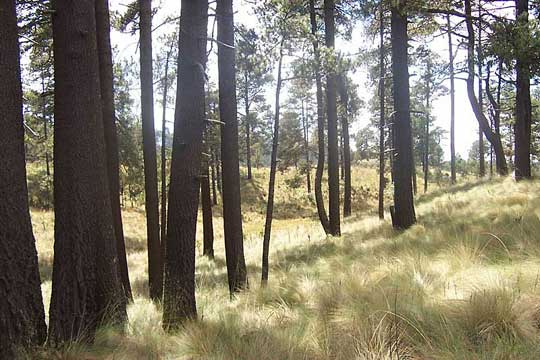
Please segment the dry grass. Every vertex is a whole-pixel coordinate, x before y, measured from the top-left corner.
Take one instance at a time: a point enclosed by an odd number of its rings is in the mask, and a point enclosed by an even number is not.
[[[437,189],[417,199],[419,223],[406,232],[395,232],[388,221],[381,222],[372,215],[376,185],[376,170],[372,168],[356,168],[354,178],[354,188],[365,189],[364,195],[355,197],[356,216],[343,222],[343,238],[325,238],[317,224],[313,201],[303,188],[289,189],[280,181],[276,207],[277,216],[271,246],[270,285],[265,289],[259,288],[261,241],[266,178],[261,170],[256,172],[254,184],[244,184],[244,219],[246,223],[246,253],[251,289],[230,302],[227,290],[220,211],[216,210],[216,262],[198,256],[197,273],[197,294],[199,321],[186,324],[185,329],[174,336],[162,332],[160,308],[147,299],[144,216],[140,211],[126,211],[124,215],[131,278],[136,298],[129,308],[129,320],[124,335],[110,329],[101,329],[93,346],[77,344],[58,352],[44,352],[43,358],[74,359],[299,359],[540,359],[540,182],[514,183],[510,178],[482,183],[465,183],[450,189]],[[50,295],[50,265],[52,261],[52,214],[34,210],[33,217],[42,273],[45,303]],[[295,174],[288,173],[277,177],[282,179]],[[198,243],[198,255],[203,251]]]

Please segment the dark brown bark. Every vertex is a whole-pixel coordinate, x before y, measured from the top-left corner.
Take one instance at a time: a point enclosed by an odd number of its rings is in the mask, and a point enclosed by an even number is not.
[[[248,283],[243,244],[243,234],[241,206],[238,136],[238,128],[236,90],[236,75],[234,41],[234,25],[232,0],[218,0],[217,5],[218,43],[219,95],[219,108],[222,125],[221,130],[221,146],[222,162],[223,212],[225,247],[229,287],[231,294],[248,287]]]
[[[343,144],[342,148],[343,154],[342,156],[344,184],[344,217],[348,217],[351,216],[352,210],[352,192],[351,169],[351,154],[350,145],[349,126],[348,115],[349,97],[344,77],[339,75],[338,80],[338,90],[340,94],[340,98],[344,111],[341,121],[342,134]]]
[[[131,300],[132,298],[127,261],[120,202],[119,158],[113,86],[113,67],[111,46],[110,39],[110,20],[108,0],[96,0],[95,3],[98,53],[100,70],[101,101],[102,107],[106,152],[108,182],[113,218],[113,223],[115,232],[118,261],[118,265],[120,276],[126,297]]]
[[[209,167],[207,163],[203,166],[203,171],[201,179],[201,199],[202,207],[203,229],[203,254],[211,259],[215,258],[214,257],[214,250],[213,246],[214,242],[213,219],[212,210],[212,203],[210,191],[209,171]]]
[[[477,97],[475,93],[475,64],[474,60],[475,48],[475,35],[474,31],[471,4],[471,0],[465,0],[466,23],[468,35],[467,46],[468,52],[467,61],[468,67],[467,88],[467,92],[472,109],[482,131],[494,149],[496,157],[496,166],[497,172],[501,175],[506,175],[508,171],[505,155],[500,136],[493,132],[491,128],[488,120],[482,111]]]
[[[324,105],[322,79],[319,46],[317,38],[317,20],[315,10],[315,0],[310,0],[310,16],[311,32],[313,36],[313,45],[315,61],[316,98],[317,100],[317,125],[318,147],[318,157],[314,184],[314,188],[318,214],[322,227],[326,234],[330,234],[330,228],[328,216],[325,208],[324,199],[322,191],[322,181],[325,164],[325,126]]]
[[[395,148],[394,169],[394,209],[393,224],[395,228],[406,229],[413,225],[416,221],[414,206],[412,183],[413,167],[414,163],[412,153],[412,137],[410,113],[409,78],[407,49],[408,45],[407,22],[407,16],[403,6],[404,2],[400,1],[397,5],[392,7],[391,28],[393,85],[394,99],[394,144]]]
[[[302,122],[303,132],[304,144],[304,148],[306,160],[306,179],[307,191],[310,195],[312,191],[311,182],[311,163],[309,145],[309,125],[305,113],[305,109],[304,102],[302,99],[301,105],[302,109],[301,110]]]
[[[269,254],[274,202],[275,183],[277,168],[277,159],[279,139],[280,117],[280,99],[282,84],[282,75],[283,51],[284,39],[282,38],[279,51],[278,70],[278,74],[276,88],[275,113],[274,118],[274,129],[272,145],[268,194],[263,243],[262,268],[261,286],[266,286],[269,278]]]
[[[451,179],[451,183],[454,184],[456,183],[456,167],[455,144],[455,79],[454,58],[452,38],[452,31],[450,19],[450,15],[446,15],[447,24],[448,30],[448,40],[449,62],[450,91],[450,153]]]
[[[153,72],[152,55],[152,7],[151,0],[139,0],[140,20],[140,63],[142,127],[143,137],[143,153],[145,184],[145,206],[147,227],[149,294],[152,300],[161,300],[163,288],[163,267],[161,255],[159,216],[159,204],[157,172],[157,160],[154,121]]]
[[[163,310],[163,327],[167,330],[171,331],[179,328],[185,320],[197,318],[195,294],[195,249],[197,217],[198,213],[203,132],[206,117],[205,106],[205,82],[208,3],[204,1],[196,1],[182,0],[179,39],[179,53],[182,54],[178,62],[174,137],[171,164],[171,176],[169,188],[169,199],[167,229]]]
[[[0,226],[0,299],[0,359],[12,359],[19,347],[25,347],[42,344],[46,337],[46,325],[41,290],[37,255],[28,205],[28,197],[26,179],[21,79],[15,1],[3,1],[0,5],[0,89],[0,163]]]
[[[59,344],[76,339],[91,341],[99,324],[123,322],[126,316],[126,301],[119,276],[111,202],[108,186],[106,152],[100,95],[99,66],[96,30],[95,3],[91,1],[76,1],[57,0],[53,4],[53,28],[55,83],[54,196],[55,210],[55,238],[49,327],[49,343]]]
[[[327,84],[326,88],[328,129],[328,172],[329,194],[329,225],[330,234],[334,236],[341,236],[340,221],[340,201],[339,164],[338,153],[339,155],[337,116],[336,73],[336,69],[327,69],[328,72],[326,78]],[[324,7],[325,33],[325,44],[328,49],[334,49],[335,37],[335,21],[334,17],[335,9],[335,5],[333,0],[324,0]]]
[[[378,214],[380,219],[384,219],[384,193],[386,184],[385,177],[385,103],[386,99],[385,92],[385,83],[386,69],[385,65],[384,28],[384,8],[381,2],[379,16],[380,16],[379,33],[380,40],[379,59],[379,104],[380,108],[379,121],[379,181],[378,204]]]
[[[530,73],[528,61],[525,59],[517,59],[516,68],[517,77],[516,82],[516,121],[514,126],[515,140],[515,176],[516,180],[526,179],[531,177],[531,135],[532,113],[530,86]],[[515,0],[516,10],[519,23],[528,23],[528,0]]]
[[[161,252],[161,261],[162,267],[166,251],[166,244],[165,237],[166,239],[167,209],[167,169],[166,142],[167,136],[166,115],[168,94],[169,82],[168,83],[169,63],[170,57],[173,49],[171,44],[171,49],[167,52],[165,64],[165,70],[163,82],[163,92],[162,105],[163,109],[162,114],[162,123],[161,146],[161,222],[160,226]]]

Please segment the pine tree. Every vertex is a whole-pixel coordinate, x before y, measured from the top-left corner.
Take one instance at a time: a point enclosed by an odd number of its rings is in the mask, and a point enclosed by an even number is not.
[[[339,177],[338,143],[337,110],[336,79],[337,77],[335,68],[328,68],[326,78],[327,82],[326,87],[326,103],[328,123],[328,171],[329,193],[329,231],[332,236],[341,236],[340,219],[340,200]],[[335,5],[333,0],[324,0],[324,7],[325,33],[325,44],[328,49],[334,49],[335,37]]]
[[[46,325],[41,290],[37,255],[28,205],[28,199],[26,179],[21,78],[20,67],[17,21],[15,9],[15,1],[3,1],[0,5],[0,89],[0,126],[2,130],[0,134],[0,200],[0,259],[0,333],[0,359],[13,359],[19,347],[43,344],[46,337]]]
[[[391,210],[393,226],[397,228],[405,229],[413,225],[416,221],[414,206],[412,185],[413,167],[412,137],[411,132],[409,78],[407,46],[408,48],[407,17],[404,6],[405,1],[401,0],[393,5],[391,9],[392,72],[393,76],[394,118],[393,124],[394,136],[394,206]]]
[[[156,143],[154,123],[153,71],[152,58],[152,0],[139,0],[140,24],[140,53],[141,103],[143,135],[143,145],[145,192],[145,205],[147,224],[148,266],[150,299],[161,300],[163,287],[163,265],[161,257],[161,252],[159,218],[159,208]]]
[[[163,327],[170,331],[178,329],[185,320],[196,318],[197,314],[195,295],[195,247],[197,218],[199,199],[204,124],[206,119],[205,108],[206,47],[208,15],[208,2],[201,1],[182,0],[179,39],[179,53],[183,55],[178,60],[176,106],[169,195],[164,282],[163,313]]]
[[[219,103],[220,117],[222,122],[221,133],[223,212],[225,247],[229,287],[231,294],[247,287],[248,283],[244,254],[240,186],[238,136],[238,128],[236,90],[236,76],[234,42],[234,26],[232,0],[218,0],[217,4],[218,44],[219,94]]]
[[[52,291],[49,326],[49,340],[53,345],[76,339],[92,341],[97,325],[123,322],[126,316],[126,301],[119,276],[116,252],[116,242],[108,182],[99,75],[99,65],[96,30],[95,2],[91,1],[81,1],[75,2],[61,0],[54,2],[53,32],[54,44],[55,95],[54,192],[55,214],[55,235]]]
[[[115,233],[119,270],[125,294],[128,299],[132,298],[126,254],[121,211],[120,200],[119,159],[118,141],[116,123],[116,117],[114,103],[113,76],[112,51],[110,41],[110,21],[108,0],[95,0],[98,55],[100,70],[100,80],[103,118],[103,125],[105,136],[107,167],[108,181]]]

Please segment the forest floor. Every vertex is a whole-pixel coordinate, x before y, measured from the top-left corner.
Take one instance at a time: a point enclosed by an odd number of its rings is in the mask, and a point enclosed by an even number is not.
[[[275,222],[271,244],[269,286],[260,289],[261,236],[263,229],[266,180],[263,170],[255,172],[255,180],[243,183],[246,258],[251,289],[229,300],[222,236],[222,220],[218,206],[215,212],[215,262],[202,257],[201,235],[197,238],[197,300],[199,321],[187,324],[178,334],[168,335],[162,330],[160,306],[148,300],[144,214],[139,210],[124,211],[129,268],[135,301],[128,307],[129,321],[123,334],[113,329],[100,329],[94,345],[74,344],[60,351],[45,350],[31,357],[66,359],[340,359],[468,359],[540,359],[540,181],[517,183],[510,178],[462,183],[453,187],[439,188],[416,198],[418,224],[404,232],[393,231],[389,220],[381,221],[374,215],[377,185],[375,168],[354,169],[354,216],[344,220],[342,238],[326,238],[317,221],[313,198],[305,192],[303,179],[291,173],[279,175]],[[37,242],[46,312],[50,295],[53,253],[53,214],[33,209],[32,215]]]

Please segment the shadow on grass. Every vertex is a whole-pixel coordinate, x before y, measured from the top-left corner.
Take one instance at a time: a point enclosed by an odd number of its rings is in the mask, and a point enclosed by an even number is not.
[[[263,324],[254,328],[246,327],[239,314],[225,313],[218,321],[204,320],[189,324],[181,335],[186,347],[185,351],[196,358],[212,358],[219,354],[219,358],[228,359],[261,360],[288,359],[313,359],[318,358],[302,343],[296,342],[285,330],[283,326]]]
[[[38,258],[38,263],[40,275],[41,283],[52,280],[53,264],[53,257],[46,257],[42,256]]]
[[[499,177],[489,179],[481,179],[476,181],[472,181],[457,185],[445,188],[440,188],[436,190],[427,193],[419,195],[416,201],[419,203],[429,202],[437,198],[445,195],[454,194],[462,192],[466,192],[480,186],[487,184],[499,184],[503,182],[505,178]]]

